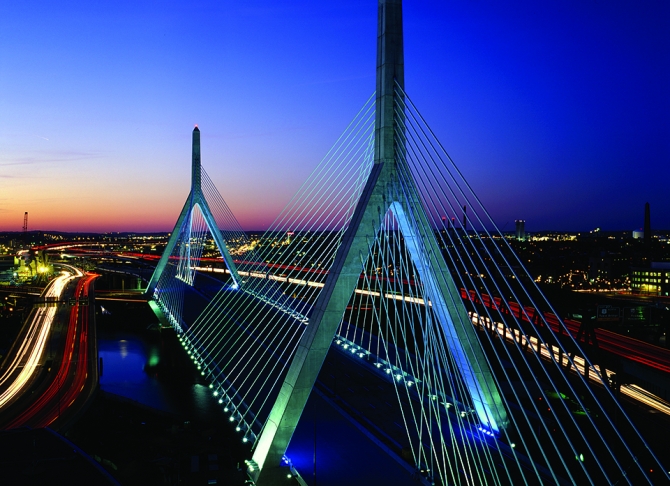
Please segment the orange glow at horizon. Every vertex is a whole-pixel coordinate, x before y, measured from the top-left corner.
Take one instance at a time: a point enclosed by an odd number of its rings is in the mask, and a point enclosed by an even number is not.
[[[166,191],[159,199],[151,199],[154,194],[140,193],[136,195],[113,195],[88,191],[81,194],[43,194],[43,197],[20,201],[10,200],[10,204],[5,203],[0,214],[0,231],[22,231],[24,212],[28,211],[28,231],[37,230],[71,232],[172,232],[189,191],[178,190]],[[226,201],[243,229],[250,231],[263,230],[270,226],[279,210],[269,211],[263,201],[250,202],[244,201]]]

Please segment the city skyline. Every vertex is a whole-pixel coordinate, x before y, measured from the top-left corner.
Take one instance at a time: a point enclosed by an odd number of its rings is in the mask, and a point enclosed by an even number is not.
[[[72,231],[171,231],[190,185],[190,136],[194,123],[202,128],[202,164],[245,230],[261,230],[269,225],[375,89],[376,2],[315,5],[304,1],[281,7],[260,1],[241,5],[207,2],[188,8],[172,3],[149,6],[122,2],[109,6],[81,4],[14,6],[4,9],[0,26],[6,40],[0,44],[0,105],[5,115],[0,120],[0,231],[20,231],[25,210],[29,212],[29,229]],[[439,5],[435,2],[404,2],[406,90],[502,230],[512,231],[515,219],[526,219],[528,230],[638,229],[643,225],[645,203],[650,202],[652,229],[670,228],[670,203],[667,198],[670,152],[670,34],[666,31],[670,8],[660,1],[643,7],[626,1],[615,5],[581,4],[539,6],[525,1],[504,8],[493,3]]]

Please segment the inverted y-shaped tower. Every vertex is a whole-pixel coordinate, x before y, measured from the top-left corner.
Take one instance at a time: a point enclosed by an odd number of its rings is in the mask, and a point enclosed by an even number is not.
[[[457,288],[444,260],[415,182],[403,183],[400,191],[399,174],[410,174],[405,162],[399,93],[404,91],[402,0],[380,0],[378,9],[377,77],[374,164],[356,208],[331,267],[324,287],[317,300],[274,407],[256,445],[253,460],[260,470],[256,479],[259,486],[274,484],[281,477],[279,466],[337,330],[361,274],[361,256],[369,254],[369,242],[379,236],[385,214],[389,211],[393,213],[412,259],[424,285],[426,294],[431,296],[431,305],[443,329],[452,355],[481,422],[496,432],[507,424],[507,416],[482,349]]]
[[[193,246],[191,240],[191,234],[193,211],[197,208],[200,212],[214,241],[226,264],[234,281],[235,285],[239,285],[241,281],[234,263],[201,188],[201,174],[200,131],[196,124],[192,134],[192,169],[191,190],[172,232],[167,245],[147,287],[146,293],[150,298],[154,296],[158,282],[163,274],[168,263],[171,258],[178,259],[176,277],[190,285],[193,285],[193,268],[199,260],[199,256],[192,253]],[[179,255],[172,255],[178,244],[179,246]]]

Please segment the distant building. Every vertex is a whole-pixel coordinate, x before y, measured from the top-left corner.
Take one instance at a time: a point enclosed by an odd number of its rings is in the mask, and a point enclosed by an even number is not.
[[[666,296],[670,296],[670,262],[652,262],[649,268],[632,268],[631,285],[633,292],[655,295]]]
[[[515,220],[516,226],[516,233],[515,235],[517,240],[521,241],[525,241],[526,239],[525,226],[525,220]]]
[[[643,230],[639,229],[640,230],[633,230],[632,233],[632,237],[635,239],[639,239],[644,237],[644,233]]]
[[[650,206],[648,202],[645,205],[644,229],[644,239],[646,244],[650,244],[652,235],[651,234],[650,211]]]
[[[590,280],[607,280],[620,279],[629,274],[630,263],[629,258],[618,252],[601,252],[597,255],[591,256],[589,260],[588,275]]]

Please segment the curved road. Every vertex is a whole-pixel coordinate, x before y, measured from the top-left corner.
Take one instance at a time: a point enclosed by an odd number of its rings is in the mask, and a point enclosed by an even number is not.
[[[89,304],[89,298],[93,295],[92,283],[98,274],[84,274],[74,267],[64,266],[65,270],[48,285],[41,297],[44,306],[38,307],[32,312],[11,352],[6,365],[0,376],[0,426],[5,429],[27,426],[60,428],[84,405],[97,383],[97,356],[94,339],[89,339],[89,335],[94,331],[91,325],[94,314],[94,306]],[[57,344],[52,365],[48,367],[46,348],[49,340]]]

